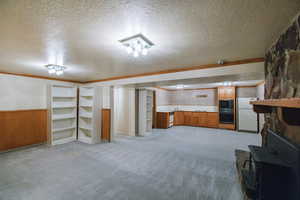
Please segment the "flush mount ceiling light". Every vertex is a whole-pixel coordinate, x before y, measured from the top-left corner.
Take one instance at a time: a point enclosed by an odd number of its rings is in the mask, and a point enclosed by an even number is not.
[[[143,35],[142,34],[138,34],[121,40],[119,42],[125,47],[128,54],[132,54],[134,57],[138,57],[141,55],[147,55],[149,50],[153,45],[154,47],[154,43],[153,43]]]
[[[176,89],[182,89],[187,86],[181,84],[180,85],[176,85]]]
[[[232,82],[226,81],[228,82],[225,82],[224,81],[223,86],[232,86]]]
[[[66,67],[59,65],[53,64],[49,64],[45,66],[48,70],[48,73],[51,74],[55,74],[59,76],[64,74],[64,69],[65,71]]]

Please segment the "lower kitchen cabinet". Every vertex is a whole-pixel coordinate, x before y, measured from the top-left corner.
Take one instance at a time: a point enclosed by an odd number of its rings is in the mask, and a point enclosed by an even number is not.
[[[191,115],[191,125],[194,126],[199,126],[199,114],[201,113],[196,112],[192,112]]]
[[[169,122],[170,120],[170,113],[168,112],[157,112],[156,121],[157,121],[156,124],[157,128],[162,128],[166,129],[169,128],[170,124]]]
[[[184,125],[188,125],[192,126],[192,112],[184,112]]]
[[[176,111],[174,114],[174,125],[178,125],[193,126],[203,127],[218,128],[218,124],[219,122],[218,117],[218,113],[216,112],[201,112],[181,111]]]
[[[198,126],[205,127],[207,126],[207,112],[199,112],[199,122]]]
[[[219,124],[218,113],[214,112],[208,112],[207,115],[207,127],[214,128],[218,128],[219,126]]]
[[[174,125],[184,125],[184,112],[182,111],[178,111],[174,112]]]
[[[219,128],[231,130],[235,130],[235,125],[233,124],[224,124],[220,123],[219,126]]]

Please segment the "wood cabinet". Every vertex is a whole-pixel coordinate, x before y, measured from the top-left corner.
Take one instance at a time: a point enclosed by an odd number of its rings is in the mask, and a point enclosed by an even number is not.
[[[233,130],[235,130],[235,124],[224,124],[220,123],[219,126],[219,128]]]
[[[198,117],[199,115],[199,126],[206,127],[207,125],[207,112],[199,112]]]
[[[235,99],[236,93],[235,95],[236,91],[236,90],[234,86],[229,86],[227,87],[218,87],[218,99],[221,100],[231,99]]]
[[[218,115],[219,117],[218,113],[214,112],[209,112],[208,111],[207,116],[206,120],[207,118],[206,124],[207,122],[207,127],[214,128],[220,127],[219,126],[219,122]]]
[[[236,88],[233,86],[226,86],[222,87],[218,87],[218,99],[220,103],[220,101],[221,100],[233,100],[233,122],[232,124],[228,124],[220,122],[219,123],[219,128],[221,128],[233,130],[235,129],[235,114],[236,116],[235,110],[236,110],[235,106],[236,92]],[[219,105],[220,114],[222,115],[222,110],[221,112],[220,104]]]
[[[185,112],[184,113],[184,125],[188,125],[192,126],[192,112],[187,112],[189,111]]]
[[[184,112],[180,111],[176,111],[175,113],[174,111],[174,125],[184,125]]]
[[[216,112],[198,112],[182,111],[178,111],[174,113],[174,125],[179,125],[192,126],[203,127],[218,128],[218,113]]]
[[[162,128],[166,129],[168,128],[170,124],[169,125],[170,117],[170,113],[168,112],[157,112],[156,119],[156,124],[157,128]]]
[[[101,140],[104,141],[111,142],[111,109],[102,109],[101,112],[102,119],[100,120],[102,121],[101,124]]]
[[[192,112],[191,115],[191,125],[194,126],[199,126],[199,114],[201,113],[196,112]]]

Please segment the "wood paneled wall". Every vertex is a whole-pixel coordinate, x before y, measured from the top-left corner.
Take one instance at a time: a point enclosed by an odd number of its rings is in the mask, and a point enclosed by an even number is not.
[[[110,142],[111,140],[111,109],[102,109],[101,112],[102,119],[101,128],[101,139],[102,141],[106,141]]]
[[[43,143],[47,142],[47,109],[39,109],[37,110],[28,110],[6,111],[0,111],[0,151],[4,151],[15,148],[36,144]]]

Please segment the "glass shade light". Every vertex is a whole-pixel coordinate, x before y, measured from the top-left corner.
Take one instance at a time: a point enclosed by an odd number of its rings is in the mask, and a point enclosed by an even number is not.
[[[147,55],[150,48],[155,45],[151,42],[151,41],[141,34],[140,34],[118,41],[124,45],[128,54],[132,54],[135,58],[139,57],[141,55],[145,56]]]
[[[48,69],[49,74],[53,74],[57,71],[53,68],[52,69]]]
[[[176,85],[176,89],[183,89],[185,86],[181,84],[180,85]]]
[[[232,86],[232,82],[226,81],[228,82],[225,82],[224,81],[223,86]]]
[[[60,76],[61,75],[65,72],[61,71],[56,71],[56,75]]]
[[[64,74],[64,69],[65,71],[66,67],[54,64],[49,64],[45,66],[48,70],[48,73],[51,74],[57,74],[55,75],[59,76]]]

